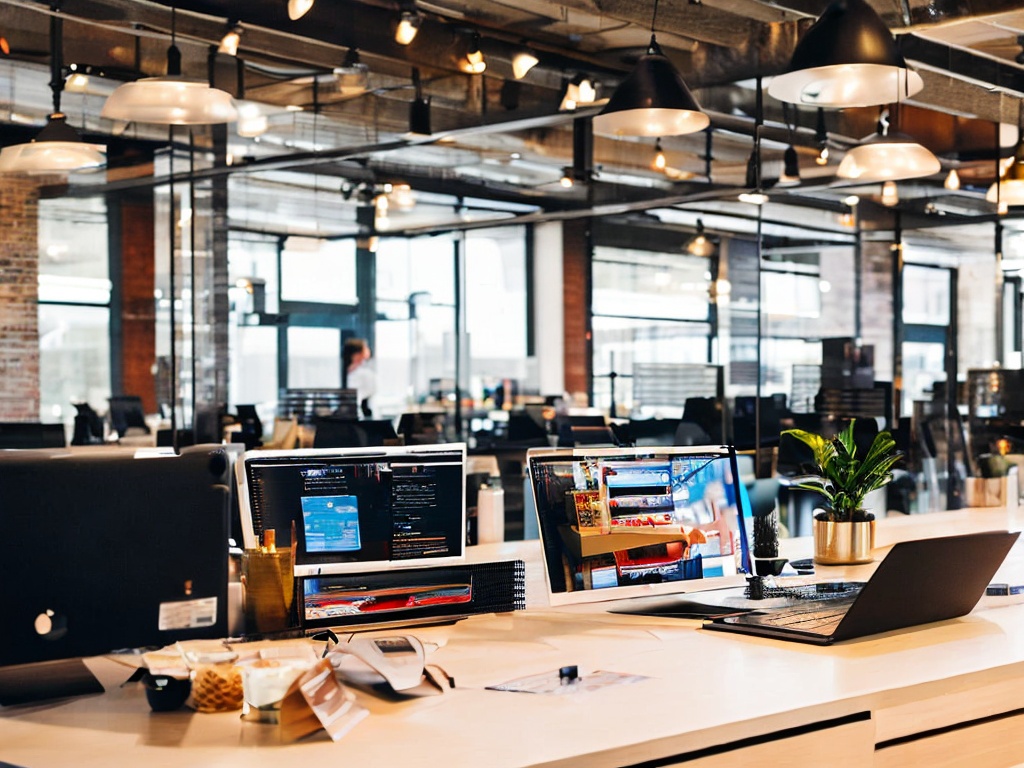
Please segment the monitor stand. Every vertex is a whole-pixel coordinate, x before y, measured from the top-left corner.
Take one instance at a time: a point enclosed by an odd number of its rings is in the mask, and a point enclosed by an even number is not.
[[[90,694],[103,693],[104,688],[80,658],[0,667],[0,706],[4,707],[66,697]]]

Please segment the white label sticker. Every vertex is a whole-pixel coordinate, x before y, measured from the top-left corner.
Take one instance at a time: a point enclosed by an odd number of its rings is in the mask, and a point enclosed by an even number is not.
[[[164,631],[201,628],[211,626],[216,623],[217,609],[217,596],[198,599],[162,603],[159,610],[158,629]]]

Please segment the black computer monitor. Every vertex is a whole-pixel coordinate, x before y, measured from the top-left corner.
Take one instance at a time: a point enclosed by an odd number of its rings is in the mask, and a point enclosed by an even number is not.
[[[108,398],[109,406],[109,415],[113,429],[121,437],[125,436],[129,428],[138,428],[149,434],[150,430],[145,420],[145,414],[141,397],[134,395],[116,395]]]
[[[49,448],[61,448],[66,446],[66,438],[64,426],[60,424],[47,424],[35,422],[5,422],[0,424],[0,449],[26,449]]]
[[[316,420],[313,448],[373,447],[398,444],[398,437],[391,420],[356,420],[332,417],[321,417]]]
[[[190,447],[178,455],[138,458],[128,451],[62,455],[34,451],[0,453],[0,523],[7,545],[0,561],[0,644],[0,705],[65,693],[57,687],[34,695],[28,683],[45,675],[24,674],[22,665],[102,654],[118,649],[165,645],[179,640],[226,636],[228,627],[227,588],[230,469],[226,453],[217,446]],[[13,691],[5,674],[19,675],[19,683]]]

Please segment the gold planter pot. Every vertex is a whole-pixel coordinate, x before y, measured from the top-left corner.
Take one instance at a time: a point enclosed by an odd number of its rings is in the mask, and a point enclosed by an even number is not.
[[[875,521],[835,522],[813,519],[814,559],[816,563],[830,565],[867,563],[873,560],[872,553],[875,535]]]

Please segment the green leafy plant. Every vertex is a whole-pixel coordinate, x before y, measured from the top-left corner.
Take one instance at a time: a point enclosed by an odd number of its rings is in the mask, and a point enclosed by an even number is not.
[[[863,458],[859,458],[854,437],[854,419],[849,424],[834,438],[829,439],[817,434],[797,429],[786,430],[781,434],[787,434],[809,446],[813,451],[815,467],[813,473],[797,476],[791,479],[790,484],[800,489],[817,492],[825,498],[828,507],[816,517],[835,522],[845,522],[873,519],[873,515],[864,511],[862,505],[867,494],[888,484],[893,478],[892,468],[903,456],[895,447],[895,442],[890,432],[882,430],[876,435]]]

